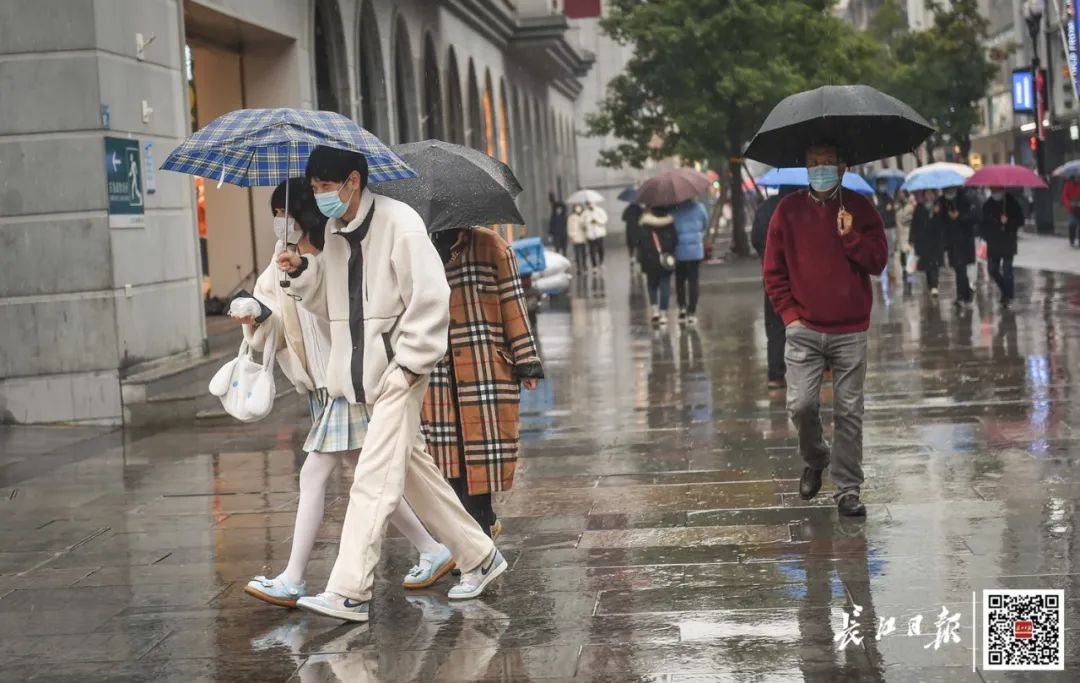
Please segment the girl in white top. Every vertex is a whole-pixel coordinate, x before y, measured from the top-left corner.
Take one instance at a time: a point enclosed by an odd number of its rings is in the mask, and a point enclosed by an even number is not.
[[[243,324],[244,334],[254,349],[264,348],[268,335],[277,335],[277,363],[299,392],[307,394],[313,423],[303,447],[307,455],[300,472],[300,492],[291,551],[287,568],[276,577],[256,576],[244,588],[249,595],[278,606],[295,607],[297,599],[306,595],[305,572],[323,516],[326,484],[340,461],[355,465],[367,429],[368,415],[364,405],[350,404],[346,398],[328,399],[326,373],[330,352],[330,325],[300,306],[276,264],[277,254],[286,249],[295,249],[311,258],[318,258],[323,246],[325,220],[318,212],[311,190],[304,178],[293,178],[288,183],[288,213],[286,209],[286,184],[282,183],[275,191],[271,199],[277,243],[271,262],[257,280],[253,297],[236,300],[230,310]],[[407,504],[401,504],[390,522],[424,553],[439,555],[445,548],[431,537]]]

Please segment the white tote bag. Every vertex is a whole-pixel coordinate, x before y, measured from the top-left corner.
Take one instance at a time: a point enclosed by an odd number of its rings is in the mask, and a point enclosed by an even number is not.
[[[241,344],[237,358],[230,361],[215,374],[209,385],[210,393],[220,398],[224,410],[233,417],[243,422],[253,422],[263,419],[271,412],[276,391],[274,377],[276,342],[274,336],[270,335],[263,350],[261,365],[253,360],[250,346],[245,339]]]

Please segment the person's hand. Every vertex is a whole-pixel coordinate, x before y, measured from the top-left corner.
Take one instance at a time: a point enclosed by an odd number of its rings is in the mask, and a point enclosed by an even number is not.
[[[786,328],[788,329],[796,327],[805,327],[801,319],[796,319],[787,325]]]
[[[853,227],[853,215],[845,209],[841,209],[837,215],[837,227],[838,233],[842,236],[846,235],[852,231]]]
[[[950,219],[954,220],[958,219],[959,215],[959,212],[955,209],[951,209],[948,214],[950,218]]]
[[[413,386],[420,378],[420,376],[406,369],[400,368],[409,386]]]
[[[293,272],[297,270],[302,265],[302,259],[300,255],[294,252],[286,250],[277,255],[277,263],[279,270],[286,273]]]
[[[539,380],[535,378],[524,378],[521,383],[523,387],[527,390],[532,391],[537,389],[539,385]]]
[[[250,316],[236,317],[233,318],[243,325],[249,325],[253,326],[257,325],[257,323],[254,316]]]

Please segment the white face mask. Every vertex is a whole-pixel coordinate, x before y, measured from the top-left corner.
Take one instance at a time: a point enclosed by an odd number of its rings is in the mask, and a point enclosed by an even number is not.
[[[290,217],[274,217],[273,224],[275,235],[278,241],[289,243],[290,241],[295,242],[296,235],[295,224],[294,220]]]

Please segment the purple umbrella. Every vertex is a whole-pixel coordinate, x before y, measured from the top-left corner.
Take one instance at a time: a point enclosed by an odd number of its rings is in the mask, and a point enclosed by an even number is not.
[[[650,207],[669,206],[678,204],[696,198],[708,189],[711,183],[707,175],[688,168],[683,167],[666,171],[648,180],[639,188],[636,201],[640,204]]]

